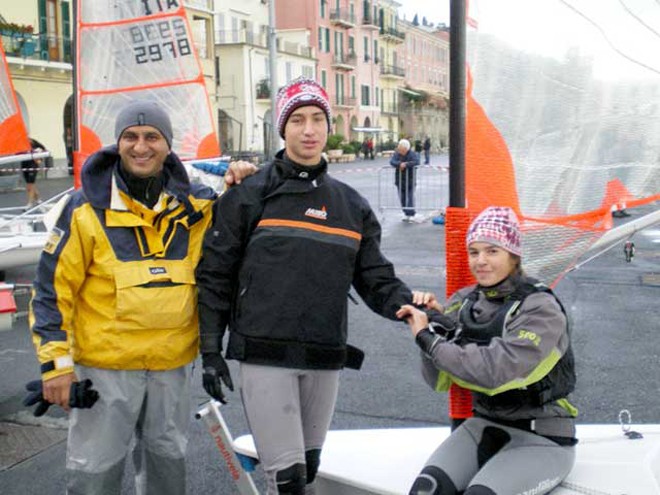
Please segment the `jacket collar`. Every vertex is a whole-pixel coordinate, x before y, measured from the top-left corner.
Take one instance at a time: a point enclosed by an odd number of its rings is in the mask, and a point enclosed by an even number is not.
[[[274,164],[282,178],[287,179],[293,179],[305,181],[316,181],[320,184],[324,179],[324,177],[327,172],[327,161],[322,157],[319,164],[311,167],[298,164],[292,160],[286,155],[285,150],[280,150],[275,156]]]

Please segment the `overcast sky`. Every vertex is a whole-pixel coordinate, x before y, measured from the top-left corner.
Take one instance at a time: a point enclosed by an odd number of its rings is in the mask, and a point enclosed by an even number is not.
[[[419,14],[419,20],[421,24],[422,17],[426,16],[427,20],[434,23],[442,22],[449,25],[449,0],[396,0],[402,5],[399,9],[399,13],[400,17],[406,16],[407,21],[412,21],[416,13]]]

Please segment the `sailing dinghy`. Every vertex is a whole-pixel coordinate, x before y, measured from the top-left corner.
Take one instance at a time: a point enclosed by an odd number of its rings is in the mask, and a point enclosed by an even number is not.
[[[36,263],[47,238],[47,233],[39,230],[38,226],[39,221],[33,217],[38,208],[25,212],[23,207],[19,207],[0,210],[0,271],[19,266],[32,264]],[[0,39],[0,165],[8,163],[20,166],[21,162],[27,159],[36,159],[50,156],[49,152],[32,153],[27,131],[20,110],[9,71],[4,49]]]

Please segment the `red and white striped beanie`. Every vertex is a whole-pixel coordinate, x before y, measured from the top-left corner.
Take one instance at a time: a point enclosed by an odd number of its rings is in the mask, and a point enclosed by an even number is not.
[[[324,88],[314,80],[303,76],[293,80],[279,90],[277,97],[276,108],[278,116],[277,127],[280,136],[284,139],[284,130],[289,117],[298,108],[310,105],[314,105],[320,108],[325,112],[328,124],[328,132],[331,132],[331,125],[332,115],[330,103],[328,95]]]
[[[513,254],[521,256],[522,252],[521,232],[518,218],[514,210],[509,207],[497,207],[493,206],[487,208],[480,213],[471,224],[468,230],[466,238],[466,247],[475,242],[485,242],[500,247]]]

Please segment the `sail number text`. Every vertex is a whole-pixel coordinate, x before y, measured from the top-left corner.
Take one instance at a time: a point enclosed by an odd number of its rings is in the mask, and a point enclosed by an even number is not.
[[[184,19],[176,18],[169,20],[163,20],[145,23],[138,26],[129,27],[129,31],[133,46],[136,64],[142,64],[150,62],[158,62],[170,57],[173,58],[191,55],[192,51],[185,27]]]

